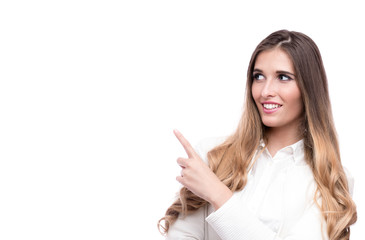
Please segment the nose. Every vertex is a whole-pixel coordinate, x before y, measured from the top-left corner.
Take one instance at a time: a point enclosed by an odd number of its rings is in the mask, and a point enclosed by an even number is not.
[[[276,88],[275,83],[273,79],[267,79],[264,84],[261,92],[261,96],[265,98],[275,97],[276,95]]]

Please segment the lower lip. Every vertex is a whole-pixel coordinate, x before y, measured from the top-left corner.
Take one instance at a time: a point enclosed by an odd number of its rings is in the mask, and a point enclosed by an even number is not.
[[[276,108],[272,109],[266,109],[264,106],[263,108],[263,112],[269,114],[271,114],[277,112],[281,107]]]

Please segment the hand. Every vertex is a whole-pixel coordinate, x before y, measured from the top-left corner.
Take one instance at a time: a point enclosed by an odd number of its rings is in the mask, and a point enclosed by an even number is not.
[[[232,196],[232,192],[227,186],[223,184],[208,166],[209,165],[205,164],[198,154],[196,153],[191,145],[179,131],[174,130],[174,134],[180,142],[184,148],[189,158],[178,158],[177,162],[182,168],[181,172],[181,176],[177,176],[176,179],[178,181],[196,195],[202,198],[210,203],[216,211],[220,207]]]

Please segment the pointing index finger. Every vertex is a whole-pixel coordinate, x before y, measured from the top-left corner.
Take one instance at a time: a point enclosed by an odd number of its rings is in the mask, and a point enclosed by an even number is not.
[[[175,129],[174,132],[175,135],[184,148],[189,158],[193,157],[197,154],[196,153],[191,145],[188,141],[179,131]]]

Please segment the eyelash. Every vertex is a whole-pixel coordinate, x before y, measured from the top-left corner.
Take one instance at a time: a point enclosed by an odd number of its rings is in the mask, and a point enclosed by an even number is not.
[[[253,79],[256,80],[261,80],[257,78],[259,78],[259,76],[264,76],[262,74],[256,73],[253,75]]]
[[[290,81],[294,79],[292,78],[287,75],[283,74],[279,74],[278,77],[279,80],[282,81]],[[262,75],[264,74],[256,73],[253,75],[253,79],[256,80],[262,80],[258,78],[261,76],[264,76]],[[286,80],[281,79],[284,78],[283,77],[288,79]]]
[[[287,81],[294,80],[292,78],[287,75],[283,74],[281,74],[278,76],[281,81]],[[281,77],[284,77],[288,79],[286,80],[282,80]]]

